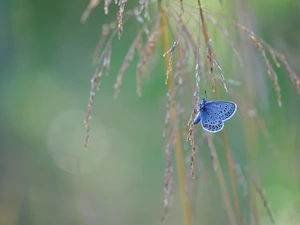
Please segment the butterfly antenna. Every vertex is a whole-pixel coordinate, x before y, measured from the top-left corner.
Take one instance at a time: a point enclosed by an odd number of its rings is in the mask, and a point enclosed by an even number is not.
[[[206,90],[204,92],[205,96],[201,96],[206,99],[207,99],[207,95]]]

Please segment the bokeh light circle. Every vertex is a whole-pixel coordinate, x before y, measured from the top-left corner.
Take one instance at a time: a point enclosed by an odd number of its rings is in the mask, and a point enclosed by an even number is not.
[[[105,159],[109,148],[108,143],[108,136],[105,127],[93,118],[91,121],[90,140],[90,144],[86,152],[84,148],[85,136],[85,128],[84,124],[85,112],[77,110],[68,110],[58,114],[50,124],[47,140],[48,150],[56,165],[65,171],[74,174],[82,174],[89,173],[95,170]]]

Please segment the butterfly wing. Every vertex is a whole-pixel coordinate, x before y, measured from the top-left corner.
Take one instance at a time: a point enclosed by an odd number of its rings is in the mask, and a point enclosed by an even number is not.
[[[233,102],[227,101],[207,101],[205,105],[205,110],[209,113],[219,116],[222,121],[225,121],[231,118],[235,113],[237,109],[237,105]]]
[[[224,126],[224,123],[221,118],[217,115],[211,112],[204,110],[200,112],[201,118],[201,124],[204,130],[205,130],[209,132],[214,133],[218,132],[222,130]]]
[[[201,118],[201,112],[198,112],[198,113],[195,118],[193,123],[194,125],[200,122]]]

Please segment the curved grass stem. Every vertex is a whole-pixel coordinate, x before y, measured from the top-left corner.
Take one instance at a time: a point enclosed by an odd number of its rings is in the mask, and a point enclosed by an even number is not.
[[[236,219],[234,215],[232,206],[231,205],[230,199],[228,195],[228,191],[226,185],[226,184],[223,173],[221,167],[219,159],[212,140],[208,133],[205,133],[205,137],[208,143],[210,151],[211,151],[211,157],[213,165],[214,166],[217,177],[221,190],[224,203],[227,210],[228,215],[230,222],[232,225],[236,225],[237,224]]]
[[[240,225],[243,225],[243,218],[241,212],[237,190],[234,175],[232,162],[228,144],[225,128],[222,131],[223,140],[226,153],[227,162],[228,164],[230,177],[231,183],[234,199],[237,217],[238,217],[238,221]],[[197,0],[199,9],[200,17],[201,20],[203,33],[206,45],[208,49],[208,54],[211,58],[214,54],[214,57],[216,57],[212,48],[209,47],[209,37],[204,18],[201,2],[200,0]],[[213,90],[215,91],[216,99],[219,99],[217,88],[213,83]],[[232,215],[230,211],[231,207],[227,208],[227,209],[229,216]],[[213,65],[211,59],[210,62],[211,69],[212,71]],[[223,194],[223,198],[225,197]]]
[[[223,140],[226,153],[227,162],[228,164],[230,177],[231,183],[234,199],[236,209],[239,223],[241,225],[243,225],[243,220],[241,212],[237,190],[236,185],[233,168],[231,156],[228,144],[225,128],[222,131]]]
[[[182,151],[182,147],[180,135],[177,123],[176,122],[176,111],[175,104],[170,104],[170,114],[171,120],[175,127],[175,152],[177,164],[177,170],[179,182],[180,193],[184,217],[184,225],[191,225],[191,214],[189,202],[187,197],[186,188],[186,181],[184,164],[184,160]],[[169,48],[168,34],[167,29],[165,16],[165,12],[162,6],[159,5],[161,13],[161,21],[162,35],[164,52],[167,52]],[[175,89],[173,80],[172,71],[170,71],[168,81],[168,87],[171,92],[171,100],[174,100],[175,94]],[[165,61],[165,65],[167,69],[169,66],[169,53],[164,57]]]

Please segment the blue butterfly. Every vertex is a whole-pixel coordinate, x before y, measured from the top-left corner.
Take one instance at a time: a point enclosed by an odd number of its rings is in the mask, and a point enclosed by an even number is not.
[[[203,97],[199,107],[199,111],[194,120],[194,124],[201,122],[203,129],[209,132],[214,133],[218,132],[222,130],[224,126],[224,121],[225,121],[231,118],[235,113],[237,109],[237,105],[233,102],[227,101],[208,101],[204,98]]]

